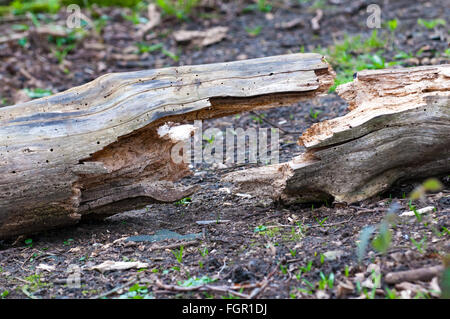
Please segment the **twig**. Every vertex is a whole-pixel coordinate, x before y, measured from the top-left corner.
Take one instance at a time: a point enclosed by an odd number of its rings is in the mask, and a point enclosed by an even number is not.
[[[104,293],[94,297],[90,298],[91,299],[100,299],[110,295],[120,290],[130,286],[137,282],[138,278],[133,278],[133,279],[124,284],[114,288]]]
[[[432,279],[432,278],[441,274],[444,268],[442,265],[437,266],[424,268],[421,268],[405,271],[387,273],[385,277],[385,282],[389,284],[393,284],[398,283],[405,281],[409,282],[420,281],[427,281]]]
[[[27,285],[23,285],[25,286],[22,286],[21,290],[25,295],[31,299],[42,299],[40,298],[35,296],[27,290],[28,286]]]
[[[324,224],[320,225],[316,225],[306,226],[308,228],[327,227],[330,227],[342,224],[344,224],[349,222],[354,218],[352,217],[348,219],[349,220],[333,223]],[[280,224],[282,225],[272,225],[266,226],[267,229],[271,228],[284,227],[296,227],[296,225],[286,225]]]
[[[326,227],[330,227],[343,224],[350,222],[353,218],[354,217],[350,217],[349,219],[344,221],[333,223],[324,224],[320,225],[316,225],[306,226],[309,228]]]
[[[217,275],[217,277],[220,277],[220,275],[222,272],[226,267],[226,262],[224,259],[224,264],[223,265],[220,269]]]
[[[267,276],[264,280],[259,288],[255,288],[250,294],[250,299],[251,299],[255,298],[258,294],[262,293],[269,283],[272,277],[277,270],[278,268],[276,265],[273,269]]]
[[[13,278],[26,284],[27,284],[31,283],[21,278],[14,276]]]
[[[246,299],[250,299],[250,295],[249,295],[234,291],[232,287],[222,286],[217,286],[209,285],[209,284],[191,287],[185,287],[173,285],[167,285],[162,283],[162,282],[158,280],[157,279],[156,284],[159,288],[170,291],[188,292],[195,291],[212,291],[226,293],[230,294]]]
[[[198,244],[198,241],[196,240],[192,240],[194,241],[183,242],[172,244],[171,244],[164,246],[154,246],[149,248],[150,251],[156,250],[160,250],[177,248],[181,246],[185,246],[184,247],[193,245]]]

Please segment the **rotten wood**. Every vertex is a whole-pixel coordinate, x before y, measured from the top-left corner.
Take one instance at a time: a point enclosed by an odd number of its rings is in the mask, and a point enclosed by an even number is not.
[[[241,112],[286,105],[326,92],[333,82],[334,73],[320,54],[293,54],[249,60],[196,66],[185,66],[125,73],[107,74],[89,83],[52,96],[0,109],[0,238],[29,233],[76,223],[82,218],[108,216],[118,212],[137,208],[155,202],[172,202],[191,194],[196,188],[176,186],[172,183],[191,173],[186,163],[175,163],[170,156],[173,146],[190,136],[193,126],[171,127],[165,123],[182,123],[235,114]],[[171,134],[175,130],[185,134]]]
[[[337,88],[337,93],[349,103],[350,112],[344,116],[315,124],[304,132],[298,143],[306,147],[306,152],[285,163],[229,173],[224,177],[224,181],[236,183],[233,192],[242,192],[261,197],[272,196],[273,199],[288,202],[336,201],[349,204],[369,198],[387,189],[396,182],[412,180],[422,180],[430,176],[441,176],[450,173],[450,65],[440,65],[401,69],[374,70],[358,72],[356,79]]]

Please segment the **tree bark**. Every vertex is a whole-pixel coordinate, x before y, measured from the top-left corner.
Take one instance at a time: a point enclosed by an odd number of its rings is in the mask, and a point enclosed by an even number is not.
[[[173,145],[190,136],[193,127],[188,126],[181,129],[183,134],[169,134],[176,128],[160,130],[160,127],[169,122],[178,123],[229,115],[245,111],[285,105],[326,92],[333,82],[334,72],[319,54],[293,54],[251,60],[196,66],[187,66],[105,75],[89,83],[49,97],[0,109],[0,238],[29,233],[76,223],[83,217],[106,216],[154,202],[172,202],[191,194],[195,188],[175,186],[173,183],[190,173],[187,164],[173,162],[170,155]]]
[[[234,191],[244,192],[265,197],[271,195],[273,199],[288,202],[308,202],[334,200],[338,202],[353,203],[369,198],[387,189],[396,181],[419,179],[448,174],[450,170],[450,65],[442,65],[399,69],[374,70],[358,72],[357,77],[353,82],[342,85],[337,88],[338,94],[348,101],[350,112],[344,116],[315,124],[304,132],[298,143],[306,147],[306,152],[286,163],[229,173],[223,180],[237,184]]]

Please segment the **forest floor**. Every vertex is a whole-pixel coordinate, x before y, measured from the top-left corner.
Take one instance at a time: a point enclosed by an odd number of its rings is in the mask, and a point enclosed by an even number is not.
[[[441,295],[438,272],[412,281],[390,282],[391,273],[441,265],[444,254],[450,253],[450,177],[440,177],[444,189],[411,203],[408,196],[420,183],[403,183],[376,197],[354,205],[346,206],[330,203],[284,206],[278,203],[229,192],[232,186],[221,181],[221,177],[228,172],[256,165],[193,166],[193,176],[184,179],[182,183],[199,186],[199,191],[178,203],[149,205],[145,209],[122,213],[100,221],[86,221],[75,226],[0,242],[0,298],[361,298],[437,298]],[[7,105],[58,92],[83,84],[107,72],[119,72],[178,65],[211,63],[299,52],[324,52],[337,72],[339,81],[346,81],[355,72],[362,69],[450,63],[448,26],[450,9],[447,1],[351,1],[273,1],[271,8],[248,7],[251,1],[210,1],[194,10],[187,22],[167,17],[143,37],[138,32],[146,22],[146,8],[134,13],[128,9],[110,8],[82,9],[96,24],[96,31],[49,37],[38,32],[36,27],[51,24],[65,25],[66,13],[18,16],[13,19],[0,18],[0,35],[24,33],[20,40],[0,42],[0,105]],[[301,132],[313,123],[345,114],[348,105],[333,92],[328,95],[292,106],[206,121],[203,126],[221,128],[271,127],[265,120],[280,126],[280,162],[288,160],[303,151],[296,143]],[[176,41],[173,34],[179,30],[209,30],[217,26],[228,26],[226,37],[210,45]],[[376,32],[366,26],[369,3],[380,3],[382,24]],[[388,233],[387,252],[361,235],[368,226],[374,226],[379,239]],[[418,209],[430,206],[435,208],[422,216],[398,216],[410,209],[412,204]],[[385,233],[378,227],[386,218],[389,211],[396,216],[395,223],[389,225],[390,232]],[[125,265],[127,269],[107,270],[97,266],[106,261],[113,261],[112,266]],[[311,21],[321,11],[318,31],[311,28]],[[80,287],[71,287],[75,274],[79,274]]]

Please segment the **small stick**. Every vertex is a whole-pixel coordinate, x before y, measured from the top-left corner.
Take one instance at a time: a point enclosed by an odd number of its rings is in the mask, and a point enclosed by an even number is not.
[[[100,299],[104,297],[108,296],[122,289],[130,286],[137,282],[137,278],[133,278],[133,279],[124,284],[110,290],[106,292],[95,297],[90,298],[92,299]]]
[[[444,268],[441,264],[438,266],[424,268],[420,268],[406,271],[394,272],[388,273],[385,277],[385,282],[389,284],[393,284],[402,282],[407,281],[407,282],[422,281],[428,281],[442,273]]]
[[[233,290],[229,287],[216,286],[208,285],[203,285],[192,287],[184,287],[173,285],[167,285],[162,283],[161,281],[157,280],[156,283],[157,286],[165,290],[174,291],[186,292],[195,291],[213,291],[227,293],[240,297],[240,298],[249,299],[250,297],[249,295],[240,293]]]
[[[184,247],[193,245],[198,244],[198,241],[196,240],[192,240],[194,241],[183,242],[172,244],[171,244],[164,246],[156,246],[150,247],[149,251],[157,250],[161,250],[168,249],[177,248],[181,246],[185,246]]]

